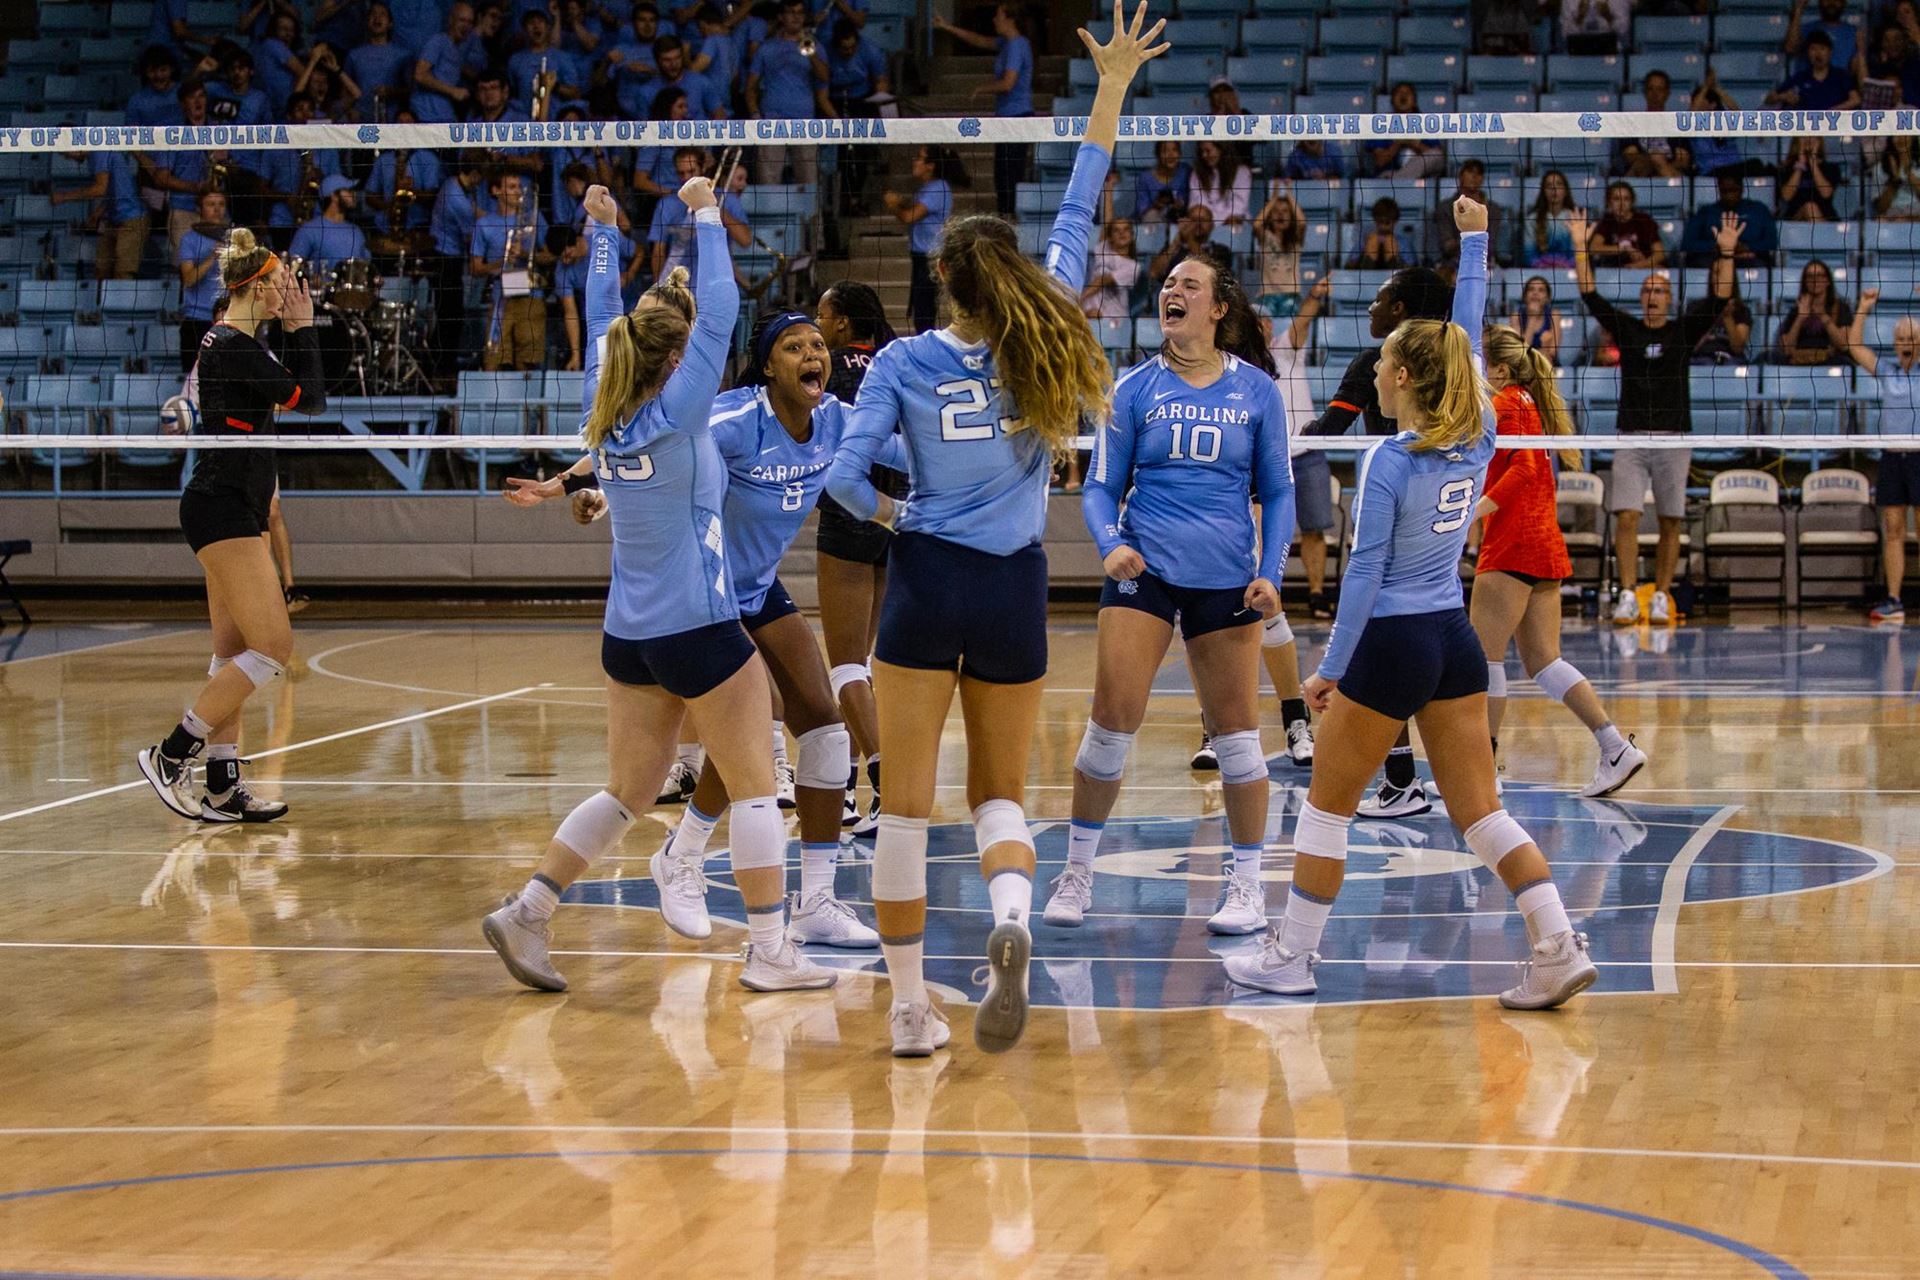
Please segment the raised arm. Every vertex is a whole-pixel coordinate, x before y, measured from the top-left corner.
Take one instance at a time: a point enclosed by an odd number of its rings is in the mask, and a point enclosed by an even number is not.
[[[1583,295],[1595,292],[1595,281],[1589,245],[1590,231],[1584,212],[1575,210],[1569,218],[1569,230],[1573,241],[1577,291]]]
[[[1847,331],[1846,338],[1849,355],[1855,364],[1871,375],[1877,372],[1878,355],[1866,344],[1864,335],[1866,318],[1877,303],[1880,293],[1879,289],[1867,289],[1862,292],[1859,306]]]
[[[1136,424],[1131,395],[1121,391],[1116,397],[1113,415],[1095,434],[1092,460],[1082,491],[1082,516],[1096,544],[1108,576],[1120,581],[1137,577],[1146,567],[1137,549],[1126,544],[1119,527],[1120,506],[1130,486],[1134,461]]]
[[[696,315],[682,360],[661,393],[662,406],[675,430],[691,435],[706,434],[711,401],[718,392],[740,308],[740,300],[727,236],[710,178],[696,177],[685,183],[677,194],[692,212],[698,256],[695,284]]]
[[[606,187],[596,184],[589,187],[583,201],[588,216],[585,230],[589,247],[586,291],[587,325],[585,337],[582,413],[590,412],[595,396],[605,335],[611,324],[623,311],[619,266],[618,206]]]
[[[1452,322],[1467,331],[1476,361],[1483,356],[1482,339],[1487,291],[1488,217],[1486,206],[1462,194],[1454,202],[1455,220],[1461,234],[1461,248],[1452,309]]]

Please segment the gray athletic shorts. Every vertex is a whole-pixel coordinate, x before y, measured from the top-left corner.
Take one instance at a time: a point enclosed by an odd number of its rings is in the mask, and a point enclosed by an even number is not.
[[[1651,490],[1657,515],[1664,518],[1683,518],[1686,513],[1686,492],[1691,456],[1689,449],[1642,449],[1624,448],[1615,451],[1609,491],[1609,510],[1613,512],[1642,510],[1647,492]],[[1634,437],[1622,437],[1623,442]]]
[[[1300,530],[1326,532],[1334,527],[1329,459],[1325,451],[1311,450],[1294,457],[1291,462],[1295,486],[1297,526]]]

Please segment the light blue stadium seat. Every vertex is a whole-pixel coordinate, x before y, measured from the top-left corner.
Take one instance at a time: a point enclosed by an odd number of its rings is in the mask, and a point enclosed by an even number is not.
[[[1743,13],[1731,20],[1724,18],[1716,24],[1715,42],[1721,52],[1746,51],[1767,52],[1778,51],[1783,44],[1788,28],[1788,15],[1784,6],[1773,5],[1767,12]]]
[[[1233,255],[1236,264],[1243,266],[1250,262],[1249,255],[1253,252],[1254,242],[1252,223],[1244,223],[1234,226],[1216,223],[1209,243],[1226,247]]]
[[[1422,222],[1433,208],[1442,191],[1439,180],[1370,178],[1356,180],[1353,184],[1353,206],[1356,220],[1369,227],[1372,205],[1381,198],[1391,198],[1400,206],[1404,221]],[[1449,182],[1444,193],[1453,194],[1453,184]]]
[[[749,219],[757,226],[762,218],[809,216],[814,212],[816,200],[815,188],[805,184],[771,184],[763,186],[749,186],[741,198]]]
[[[1217,16],[1237,19],[1248,12],[1250,7],[1247,0],[1183,0],[1179,7],[1183,18],[1203,16]],[[1256,7],[1263,9],[1281,7],[1263,3]]]
[[[1829,261],[1844,261],[1861,248],[1861,224],[1851,222],[1818,222],[1786,221],[1777,225],[1781,248],[1788,253],[1820,257]]]
[[[1136,254],[1145,257],[1156,255],[1165,247],[1171,233],[1171,227],[1166,222],[1136,222]]]
[[[116,435],[146,435],[160,432],[160,405],[180,392],[180,377],[169,374],[122,374],[114,379],[106,407],[111,411],[111,432]],[[119,450],[118,458],[131,465],[145,467],[181,467],[182,455],[174,451],[146,449]]]
[[[1300,55],[1293,53],[1269,53],[1264,55],[1252,55],[1228,58],[1226,65],[1226,74],[1240,92],[1244,101],[1252,94],[1297,89],[1302,82],[1304,63]]]
[[[1387,60],[1386,82],[1388,86],[1401,81],[1411,82],[1423,95],[1433,88],[1457,89],[1464,80],[1466,58],[1463,48],[1456,52],[1417,52],[1392,55]]]
[[[20,268],[22,273],[40,262],[43,256],[43,250],[39,238],[30,236],[0,236],[0,268]]]
[[[1165,61],[1177,55],[1205,56],[1217,64],[1229,52],[1239,46],[1239,18],[1232,15],[1196,15],[1183,5],[1180,18],[1169,20],[1162,37],[1173,45],[1174,52],[1155,61]]]
[[[14,375],[37,372],[44,358],[50,353],[50,339],[47,330],[37,325],[0,327],[0,369]]]
[[[1131,351],[1133,344],[1133,321],[1126,319],[1102,319],[1092,321],[1093,328],[1104,349],[1110,353],[1117,355]]]
[[[1371,101],[1372,93],[1380,86],[1381,58],[1378,53],[1344,52],[1313,57],[1308,60],[1308,81],[1315,92],[1364,90],[1361,109],[1365,109],[1364,104]]]
[[[1357,308],[1364,314],[1365,307],[1372,302],[1380,287],[1392,273],[1385,271],[1349,269],[1334,274],[1331,295],[1335,307],[1345,313]]]
[[[1556,90],[1542,93],[1538,99],[1538,111],[1554,113],[1577,112],[1593,110],[1602,112],[1616,110],[1618,103],[1617,93],[1595,89],[1576,89],[1564,91]],[[1545,154],[1551,157],[1552,151],[1550,146]]]
[[[104,316],[127,315],[155,316],[162,313],[166,306],[166,282],[162,280],[109,280],[100,283],[99,308]]]
[[[1825,366],[1772,366],[1767,370],[1765,398],[1769,428],[1782,434],[1821,433],[1839,429],[1839,406],[1854,397],[1851,365]]]
[[[1902,313],[1895,311],[1884,311],[1877,308],[1867,316],[1864,327],[1863,338],[1867,346],[1883,359],[1892,359],[1894,329],[1898,322],[1905,317]],[[1856,381],[1861,385],[1872,383],[1872,379],[1863,375]]]
[[[1297,95],[1294,101],[1294,111],[1299,114],[1339,114],[1371,111],[1375,92],[1374,87],[1368,86],[1343,90],[1323,89]]]
[[[115,33],[144,32],[149,25],[152,7],[148,0],[113,0],[110,10],[109,26]]]
[[[1374,16],[1339,16],[1322,18],[1318,30],[1318,46],[1322,53],[1330,55],[1346,53],[1376,53],[1393,46],[1392,30],[1383,31],[1380,23]]]
[[[1495,112],[1529,112],[1535,110],[1535,94],[1531,89],[1515,87],[1460,94],[1456,100],[1456,109],[1462,113]]]
[[[96,429],[93,412],[105,403],[106,384],[99,376],[63,375],[29,376],[20,403],[28,434],[92,434]],[[44,466],[58,466],[64,469],[87,463],[92,455],[68,451],[56,455],[52,450],[36,450],[34,460]]]
[[[1245,19],[1241,25],[1241,42],[1247,54],[1253,56],[1276,52],[1304,53],[1314,47],[1316,20],[1308,14],[1281,16],[1263,12],[1261,17]]]
[[[584,374],[577,371],[549,370],[545,373],[542,391],[542,406],[545,433],[568,441],[578,436],[583,389]]]
[[[1342,368],[1353,355],[1375,343],[1370,335],[1369,320],[1363,309],[1356,314],[1344,314],[1325,316],[1318,323],[1318,340],[1323,349],[1329,353],[1329,363],[1338,363]]]
[[[461,436],[516,435],[528,433],[531,427],[529,409],[541,394],[540,373],[463,371],[459,376],[456,393],[457,429]],[[514,450],[462,450],[463,457],[482,465],[501,465],[517,461],[522,455]]]
[[[92,281],[50,281],[24,280],[17,284],[18,309],[23,316],[50,315],[66,317],[93,312],[97,307],[97,284]]]
[[[1160,321],[1154,316],[1139,318],[1134,323],[1134,345],[1144,355],[1158,351],[1164,340]]]
[[[1632,35],[1635,47],[1640,50],[1673,49],[1700,51],[1707,47],[1709,32],[1708,18],[1697,15],[1673,16],[1640,15],[1635,18],[1632,27]]]
[[[1730,400],[1715,398],[1716,388],[1708,378],[1695,376],[1689,379],[1690,413],[1693,434],[1697,436],[1735,436],[1747,434],[1753,423],[1752,409],[1746,399]]]
[[[1403,17],[1398,24],[1397,33],[1398,48],[1404,53],[1416,53],[1444,49],[1465,50],[1472,44],[1472,34],[1468,19],[1464,13],[1447,16],[1434,15]]]
[[[1169,54],[1147,63],[1148,83],[1153,95],[1204,93],[1211,79],[1218,75],[1224,67],[1224,53],[1217,60],[1201,56]]]
[[[1723,46],[1712,58],[1712,63],[1719,81],[1724,85],[1747,81],[1771,85],[1780,83],[1786,76],[1784,61],[1777,48],[1730,49]],[[1748,100],[1743,97],[1738,97],[1743,104]]]
[[[1098,69],[1089,58],[1073,58],[1068,67],[1068,87],[1071,92],[1076,94],[1096,92],[1098,79]]]
[[[101,13],[94,5],[74,0],[42,0],[39,9],[40,30],[48,36],[59,35],[85,35],[100,28]],[[117,56],[125,57],[125,49],[123,44],[117,52]]]
[[[1867,225],[1869,242],[1877,262],[1884,262],[1889,259],[1900,260],[1904,270],[1911,270],[1911,264],[1904,261],[1920,254],[1920,223],[1872,220]]]
[[[1291,194],[1308,220],[1341,219],[1350,207],[1350,191],[1346,183],[1340,180],[1319,180],[1301,179],[1291,183]]]
[[[1468,57],[1466,69],[1468,84],[1476,91],[1484,92],[1510,88],[1514,89],[1537,90],[1542,80],[1543,72],[1542,60],[1535,56],[1497,57],[1490,56]]]
[[[1557,54],[1549,56],[1547,66],[1547,82],[1554,92],[1617,91],[1622,84],[1625,74],[1625,60],[1618,56],[1578,56]]]
[[[66,326],[63,337],[62,350],[71,369],[80,364],[122,364],[137,351],[137,338],[133,329],[123,323],[116,325],[99,325],[77,324]]]
[[[98,105],[102,91],[98,78],[89,76],[49,74],[45,77],[42,88],[42,100],[48,108],[60,109]]]
[[[1023,218],[1052,213],[1052,202],[1057,201],[1057,197],[1050,195],[1044,184],[1033,182],[1020,182],[1016,189],[1016,213]]]

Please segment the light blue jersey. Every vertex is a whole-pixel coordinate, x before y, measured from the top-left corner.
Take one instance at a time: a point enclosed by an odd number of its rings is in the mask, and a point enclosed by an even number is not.
[[[828,394],[812,413],[812,432],[808,441],[796,441],[778,419],[763,387],[743,387],[721,394],[714,403],[710,426],[729,473],[723,514],[727,557],[734,580],[737,603],[742,616],[760,612],[784,556],[825,487],[828,469],[841,443],[851,408]],[[905,461],[896,436],[880,457],[882,465],[903,468]]]
[[[1113,420],[1097,432],[1091,468],[1082,496],[1083,514],[1103,557],[1124,544],[1135,548],[1152,574],[1174,586],[1211,589],[1245,587],[1257,576],[1278,585],[1296,515],[1286,418],[1276,383],[1259,369],[1227,353],[1221,378],[1202,390],[1193,387],[1158,356],[1129,370],[1116,385]],[[1258,561],[1248,493],[1256,488],[1262,511]]]
[[[988,344],[966,344],[942,329],[892,342],[876,355],[858,394],[846,440],[829,473],[828,488],[835,500],[860,520],[873,518],[878,496],[868,471],[898,426],[904,441],[912,487],[905,509],[896,522],[898,531],[923,533],[991,554],[1008,555],[1042,541],[1052,460],[1047,443],[1034,432],[1006,430],[1020,415],[1003,397]],[[1045,268],[1077,298],[1083,285],[1095,202],[1111,162],[1105,150],[1083,144],[1048,244]]]
[[[1356,482],[1353,547],[1342,578],[1340,609],[1319,674],[1330,680],[1340,679],[1371,617],[1425,614],[1463,607],[1458,566],[1495,443],[1496,418],[1490,408],[1483,415],[1483,433],[1473,444],[1447,451],[1414,450],[1415,433],[1404,431],[1373,446],[1363,457]],[[1469,333],[1477,367],[1480,363],[1483,314],[1486,291],[1486,232],[1463,234],[1451,320]]]
[[[726,555],[722,512],[727,486],[726,467],[709,429],[710,411],[720,383],[740,303],[718,211],[695,215],[703,252],[695,290],[697,314],[680,364],[659,393],[613,431],[594,459],[613,525],[612,573],[604,629],[617,638],[641,641],[679,633],[739,617]],[[583,415],[592,409],[606,331],[621,311],[618,229],[588,219],[589,258]]]

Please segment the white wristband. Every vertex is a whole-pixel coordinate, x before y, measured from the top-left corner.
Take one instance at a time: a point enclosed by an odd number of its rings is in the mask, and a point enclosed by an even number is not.
[[[715,225],[721,225],[721,215],[718,205],[702,207],[693,213],[694,222]]]

